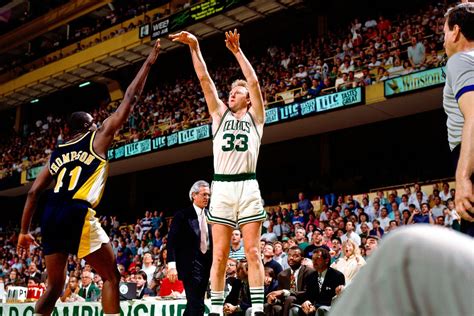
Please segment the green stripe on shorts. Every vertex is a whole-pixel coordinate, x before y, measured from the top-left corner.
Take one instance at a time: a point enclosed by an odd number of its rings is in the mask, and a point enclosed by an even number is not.
[[[264,209],[263,209],[261,213],[257,215],[246,217],[244,218],[240,218],[238,221],[239,226],[250,222],[257,222],[265,219],[266,217],[266,213]]]
[[[209,223],[214,223],[227,225],[232,227],[235,228],[237,223],[231,220],[229,220],[224,218],[216,217],[212,216],[210,212],[209,213],[208,211],[206,216]]]
[[[213,180],[216,181],[233,182],[249,180],[253,180],[256,179],[256,173],[241,173],[239,174],[214,174]]]

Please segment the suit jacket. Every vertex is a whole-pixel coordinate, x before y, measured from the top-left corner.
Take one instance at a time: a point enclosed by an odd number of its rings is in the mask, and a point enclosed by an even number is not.
[[[98,301],[101,294],[101,292],[99,288],[93,283],[91,283],[88,290],[87,289],[87,293],[85,293],[85,289],[81,287],[79,291],[78,295],[82,297],[88,302],[94,301]]]
[[[332,268],[331,269],[329,266],[320,292],[318,284],[318,273],[315,271],[309,275],[307,280],[308,288],[306,294],[306,300],[311,301],[313,305],[318,306],[324,305],[325,306],[330,306],[333,298],[336,294],[335,289],[340,285],[345,285],[345,279],[344,275],[340,272]]]
[[[241,279],[236,279],[233,284],[231,291],[225,299],[225,303],[229,303],[235,306],[239,305],[241,309],[241,312],[234,313],[231,315],[244,315],[246,310],[251,307],[251,303],[250,292],[248,281],[245,283],[240,280]]]
[[[315,271],[312,268],[302,265],[299,271],[297,281],[297,287],[296,292],[290,291],[290,295],[297,297],[298,299],[303,298],[305,293],[307,289],[307,277]],[[278,289],[281,290],[285,289],[290,290],[291,276],[291,268],[287,268],[277,275],[278,283]]]
[[[147,287],[146,282],[144,286],[141,290],[138,290],[137,293],[137,299],[142,299],[144,295],[152,296],[156,296],[156,293],[151,289]]]
[[[200,250],[200,241],[201,235],[198,218],[195,210],[193,206],[190,207],[179,211],[177,211],[173,219],[168,236],[167,248],[168,254],[167,262],[176,262],[178,277],[181,280],[185,280],[191,278],[194,264],[198,260],[201,264],[205,264],[205,270],[210,272],[210,269],[212,261],[212,234],[210,224],[208,226],[210,249],[209,248],[205,255],[208,260],[202,260],[202,254]]]

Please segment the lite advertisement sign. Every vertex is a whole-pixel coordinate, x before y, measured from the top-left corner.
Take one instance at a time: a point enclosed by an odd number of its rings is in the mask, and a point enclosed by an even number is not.
[[[299,102],[279,107],[266,110],[266,124],[271,124],[297,118],[301,118],[322,112],[332,110],[351,105],[363,104],[363,91],[361,87],[358,87],[353,89],[335,93],[314,98],[303,102]]]

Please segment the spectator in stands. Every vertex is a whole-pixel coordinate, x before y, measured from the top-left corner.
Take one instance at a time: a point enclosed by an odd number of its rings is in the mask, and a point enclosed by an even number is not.
[[[330,248],[332,247],[332,237],[334,236],[334,232],[333,227],[332,227],[328,225],[324,228],[323,233],[323,244],[324,244]]]
[[[330,250],[331,260],[331,264],[341,257],[342,253],[342,246],[341,248],[342,243],[340,238],[334,235],[331,242],[332,246]]]
[[[312,260],[315,271],[308,276],[308,288],[305,296],[305,300],[301,305],[301,309],[297,307],[292,308],[292,312],[301,312],[312,315],[317,312],[320,315],[324,315],[329,311],[333,299],[341,290],[345,284],[344,274],[334,269],[329,266],[330,258],[329,252],[325,249],[318,249],[314,254]]]
[[[272,268],[269,267],[265,267],[264,270],[265,275],[264,284],[264,293],[265,297],[270,293],[278,289],[278,282],[275,276],[275,273]]]
[[[267,228],[267,232],[261,235],[260,240],[265,240],[263,241],[268,242],[272,243],[278,240],[277,235],[273,232],[273,228],[274,224],[272,220],[271,222],[270,220],[269,225]]]
[[[132,253],[130,249],[126,246],[126,244],[125,240],[122,239],[120,242],[120,246],[117,253],[117,263],[120,264],[121,264],[127,269],[131,262],[132,258]]]
[[[288,261],[289,267],[277,275],[278,281],[278,290],[272,292],[267,295],[267,304],[265,304],[265,315],[287,315],[293,303],[300,303],[304,297],[308,285],[307,281],[308,275],[314,271],[301,263],[303,260],[302,250],[297,246],[293,246],[288,251]]]
[[[343,273],[345,277],[346,284],[350,283],[353,278],[357,273],[364,264],[365,266],[365,261],[361,256],[359,247],[355,242],[350,239],[347,240],[342,243],[342,256],[331,265],[331,267]]]
[[[440,216],[443,216],[444,212],[444,209],[446,209],[446,207],[443,203],[442,205],[441,199],[439,196],[435,196],[434,199],[434,205],[431,209],[431,211],[434,217],[436,218]]]
[[[455,208],[455,204],[453,199],[448,199],[447,202],[447,209],[444,210],[445,218],[445,226],[450,227],[451,227],[455,230],[460,231],[460,217],[458,213],[456,212]]]
[[[369,235],[374,235],[380,238],[384,235],[384,228],[383,230],[380,226],[380,221],[377,219],[375,219],[372,221],[373,229],[370,230]]]
[[[421,206],[421,212],[419,209],[415,209],[412,213],[409,220],[409,224],[424,223],[430,224],[434,224],[434,220],[430,209],[428,203],[422,203]]]
[[[387,208],[383,207],[381,210],[380,217],[377,218],[377,219],[380,224],[380,228],[381,226],[384,231],[389,227],[389,225],[391,219],[389,218]]]
[[[310,201],[306,198],[303,192],[299,192],[298,197],[298,204],[297,209],[303,211],[305,216],[305,220],[307,220],[309,216],[310,212],[314,211],[313,210],[313,206]]]
[[[88,302],[97,302],[99,299],[101,295],[100,291],[97,287],[92,281],[94,275],[92,272],[88,271],[84,271],[82,274],[81,279],[81,288],[79,291],[78,295],[85,299]]]
[[[136,281],[137,285],[136,296],[137,299],[141,299],[144,297],[151,296],[155,296],[155,295],[154,291],[149,288],[148,289],[147,274],[143,271],[139,271],[136,275]]]
[[[378,246],[380,239],[378,236],[374,235],[371,235],[367,237],[365,247],[366,255],[367,257],[372,255],[372,254]]]
[[[35,278],[35,277],[40,279],[41,281],[42,277],[42,274],[37,267],[36,263],[32,262],[31,262],[28,267],[28,277],[31,278]]]
[[[422,43],[417,40],[416,36],[411,37],[411,46],[409,46],[407,52],[409,61],[411,65],[414,69],[425,69],[424,65],[426,57],[425,54],[425,47]]]
[[[148,252],[143,255],[143,267],[142,265],[141,271],[145,272],[147,277],[146,276],[145,280],[149,280],[147,285],[150,286],[153,279],[153,275],[155,272],[157,267],[154,265],[153,264],[153,260],[152,256],[150,252]]]
[[[295,230],[295,240],[298,246],[304,251],[305,248],[309,245],[306,241],[306,233],[304,228],[299,228]]]
[[[272,258],[274,258],[274,247],[272,243],[271,242],[267,242],[264,247],[263,252],[263,263],[264,267],[268,267],[272,268],[276,275],[277,275],[283,270],[281,265],[276,261]]]
[[[401,202],[399,206],[399,210],[403,212],[404,211],[409,209],[409,198],[407,194],[403,194],[401,200]]]
[[[322,237],[323,231],[318,228],[313,232],[312,239],[312,244],[308,245],[304,250],[304,257],[307,258],[311,259],[314,252],[318,249],[322,247],[328,250],[329,250],[329,247],[324,244],[323,241],[323,235]]]
[[[292,224],[295,225],[297,224],[304,225],[305,220],[305,216],[303,210],[295,210],[294,214],[292,218]]]
[[[283,250],[283,246],[281,242],[279,241],[278,241],[273,244],[274,250],[274,255],[273,259],[278,263],[281,265],[282,269],[286,269],[289,267],[288,264],[288,257],[287,253]]]
[[[283,236],[284,235],[288,235],[290,232],[290,227],[287,223],[283,222],[283,219],[281,215],[276,217],[276,223],[273,227],[273,231],[276,235],[279,241]]]
[[[245,258],[245,255],[243,246],[241,241],[242,239],[241,233],[239,229],[235,229],[232,233],[230,251],[229,258],[232,258],[237,260],[241,260]]]
[[[237,260],[233,258],[228,258],[227,263],[225,278],[225,291],[226,295],[229,293],[232,287],[234,282],[237,278],[237,268],[238,260]]]
[[[356,224],[356,233],[360,235],[361,233],[362,235],[362,227],[364,224],[370,229],[372,229],[372,223],[370,223],[369,219],[367,214],[363,212],[364,213],[359,214],[359,217],[358,224]]]
[[[428,201],[428,195],[424,192],[421,190],[421,186],[417,183],[415,183],[414,186],[414,192],[410,195],[409,202],[410,204],[414,204],[417,205],[414,203],[416,200],[420,201],[420,195],[416,193],[420,192],[421,194],[421,203],[427,203]]]
[[[452,199],[452,197],[449,188],[449,184],[447,182],[443,182],[442,188],[443,186],[443,188],[439,195],[442,201],[445,203],[450,199]]]
[[[426,58],[426,63],[427,68],[434,68],[439,67],[440,64],[443,58],[442,56],[438,55],[437,51],[435,49],[431,49],[430,53]]]
[[[159,254],[159,258],[157,267],[153,275],[153,284],[149,288],[156,289],[160,290],[159,289],[161,282],[167,274],[168,268],[167,252],[168,253],[166,246],[162,248]]]
[[[400,59],[395,59],[393,63],[393,66],[386,70],[389,72],[389,77],[392,78],[401,75],[404,70],[404,68]]]
[[[170,277],[166,277],[162,279],[159,290],[159,296],[161,297],[165,297],[182,298],[184,294],[184,290],[185,290],[183,282],[180,280],[178,280],[175,274],[172,274],[168,276]]]
[[[348,221],[345,225],[345,233],[342,235],[341,240],[344,243],[347,239],[351,239],[357,244],[357,248],[361,243],[361,240],[359,236],[354,232],[354,225],[352,222]]]
[[[74,276],[70,276],[65,290],[60,298],[61,302],[84,302],[85,300],[84,298],[79,295],[79,290],[80,290],[78,282],[78,279]]]
[[[251,302],[249,285],[248,280],[248,266],[246,261],[239,261],[237,269],[237,280],[235,281],[229,294],[226,298],[224,304],[223,312],[227,315],[240,315],[251,316]]]

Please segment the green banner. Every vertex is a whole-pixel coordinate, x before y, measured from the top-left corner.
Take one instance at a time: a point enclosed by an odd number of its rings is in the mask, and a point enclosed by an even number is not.
[[[384,91],[385,97],[397,95],[414,91],[421,89],[435,86],[440,85],[445,83],[445,79],[444,70],[442,66],[437,68],[431,69],[409,74],[394,78],[386,80],[384,83]]]
[[[120,316],[153,316],[157,315],[164,316],[179,316],[183,315],[186,305],[186,300],[157,300],[153,298],[145,300],[123,301],[120,302],[121,311]],[[103,316],[102,308],[100,303],[86,302],[88,303],[61,303],[57,304],[51,315],[54,316]],[[34,312],[34,303],[23,303],[21,304],[0,304],[0,315],[5,316],[33,316]],[[205,300],[205,316],[210,312],[210,300]]]
[[[27,180],[30,181],[35,180],[38,175],[41,171],[44,166],[36,166],[38,167],[34,167],[27,170]]]

